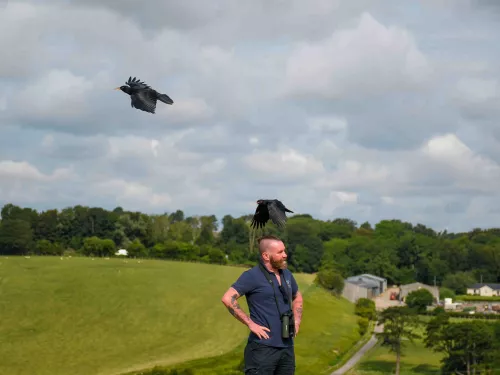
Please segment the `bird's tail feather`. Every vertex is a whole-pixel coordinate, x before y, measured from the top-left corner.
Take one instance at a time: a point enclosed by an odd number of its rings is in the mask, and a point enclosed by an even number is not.
[[[174,103],[173,101],[168,95],[164,94],[159,94],[157,99],[167,104],[171,104],[170,105]]]

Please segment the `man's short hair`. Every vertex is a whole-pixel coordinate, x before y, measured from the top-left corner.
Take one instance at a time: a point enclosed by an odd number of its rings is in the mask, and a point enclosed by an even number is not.
[[[261,246],[261,242],[267,240],[271,240],[282,241],[281,239],[276,236],[272,235],[264,235],[260,237],[259,236],[258,241],[259,251],[261,255],[263,254],[264,250]]]
[[[258,241],[259,245],[261,241],[264,240],[268,239],[269,240],[273,240],[282,241],[281,239],[276,236],[272,235],[264,235],[260,237],[259,236]]]

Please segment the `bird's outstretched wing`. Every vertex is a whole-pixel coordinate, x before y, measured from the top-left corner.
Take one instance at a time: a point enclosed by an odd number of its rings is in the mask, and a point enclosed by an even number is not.
[[[283,228],[287,220],[287,218],[285,212],[278,205],[276,201],[273,201],[268,205],[269,215],[270,218],[274,224],[281,228]]]
[[[290,210],[286,207],[285,206],[282,202],[276,199],[275,202],[277,205],[277,206],[281,211],[286,212],[294,213],[294,212]]]
[[[260,203],[257,207],[251,223],[251,227],[256,228],[263,228],[268,220],[269,220],[269,212],[266,204]]]
[[[146,89],[144,90],[140,90],[136,92],[131,95],[131,105],[136,108],[140,110],[154,114],[155,112],[157,100],[154,91],[150,89]]]
[[[135,77],[132,79],[130,76],[128,80],[128,81],[124,82],[132,88],[135,89],[147,89],[151,87]]]

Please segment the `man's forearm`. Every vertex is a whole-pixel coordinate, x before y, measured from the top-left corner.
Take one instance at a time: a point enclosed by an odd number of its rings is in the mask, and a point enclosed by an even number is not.
[[[252,321],[249,316],[245,314],[245,313],[241,308],[237,300],[238,295],[234,293],[231,297],[229,302],[225,304],[230,313],[237,319],[244,324],[248,326]]]
[[[292,307],[294,315],[294,320],[295,318],[296,323],[300,323],[302,318],[303,304],[303,300],[302,296],[300,292],[296,292],[298,293],[293,301]]]

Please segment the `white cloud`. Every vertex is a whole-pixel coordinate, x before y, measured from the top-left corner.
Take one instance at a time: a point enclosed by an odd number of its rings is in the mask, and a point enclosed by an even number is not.
[[[15,111],[21,112],[27,117],[43,118],[52,117],[62,117],[67,119],[79,116],[88,110],[86,103],[87,97],[94,88],[92,83],[87,81],[84,76],[76,76],[67,70],[60,70],[54,69],[38,80],[21,91],[18,96],[13,99],[12,103],[8,102],[7,106]]]
[[[313,130],[323,132],[336,132],[345,131],[348,125],[346,119],[335,116],[316,116],[308,119],[308,126]]]
[[[9,183],[9,179],[17,181],[30,181],[36,182],[55,181],[66,178],[71,177],[72,175],[70,168],[60,168],[56,169],[50,174],[45,174],[39,171],[36,167],[25,161],[18,162],[10,160],[2,160],[0,163],[0,178],[5,179],[4,182]]]
[[[94,188],[98,194],[105,196],[109,196],[112,201],[118,206],[126,207],[133,210],[149,210],[164,207],[172,202],[172,199],[169,194],[165,192],[159,193],[155,193],[151,187],[135,182],[131,182],[119,179],[114,179],[101,182],[94,185]]]
[[[0,201],[41,207],[59,207],[74,204],[97,205],[160,212],[182,209],[188,214],[251,214],[258,198],[278,198],[297,213],[308,213],[327,220],[341,215],[362,222],[394,217],[458,231],[499,221],[500,197],[495,188],[500,182],[498,80],[500,57],[490,45],[500,27],[468,0],[459,4],[424,2],[418,15],[404,2],[369,0],[254,1],[236,5],[229,0],[168,2],[153,0],[139,9],[128,0],[117,2],[48,0],[43,3],[25,0],[10,3],[0,15],[0,49],[7,52],[0,63]],[[175,101],[172,107],[159,102],[155,116],[133,109],[126,94],[112,90],[131,76],[136,76]],[[474,38],[474,48],[465,48],[466,42]]]
[[[245,156],[243,161],[249,169],[263,176],[260,178],[279,183],[285,180],[293,180],[297,181],[301,178],[305,178],[312,175],[317,175],[323,172],[324,168],[322,162],[316,159],[311,155],[301,153],[294,149],[281,147],[276,151],[254,151],[252,154]]]
[[[409,32],[399,26],[386,27],[375,19],[368,13],[363,13],[356,27],[336,31],[328,38],[313,44],[306,42],[300,42],[289,58],[286,69],[287,77],[285,89],[291,95],[314,95],[327,98],[341,98],[356,95],[370,96],[393,90],[403,90],[420,86],[428,80],[432,71],[431,67],[424,54],[419,50]]]
[[[326,216],[335,215],[335,210],[340,207],[344,205],[357,204],[358,200],[358,194],[352,192],[336,191],[331,191],[321,208],[322,214]]]
[[[480,79],[476,78],[461,78],[458,82],[456,88],[457,91],[456,96],[457,98],[466,102],[475,103],[481,103],[489,100],[498,98],[500,93],[499,88],[497,81],[493,80]]]

